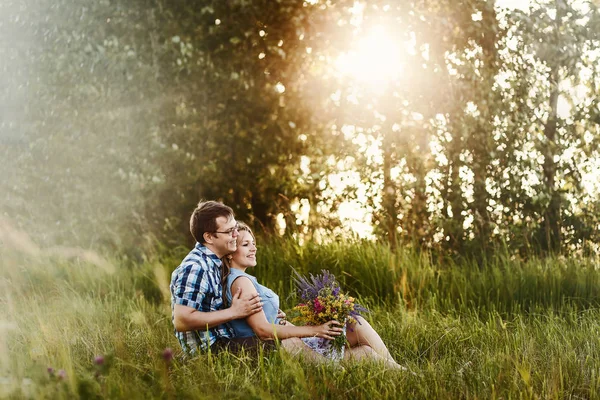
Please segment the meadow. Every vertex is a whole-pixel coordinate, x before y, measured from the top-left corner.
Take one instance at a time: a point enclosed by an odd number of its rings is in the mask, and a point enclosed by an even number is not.
[[[406,250],[390,251],[387,247],[367,242],[349,242],[301,246],[288,239],[259,244],[259,265],[254,272],[260,281],[280,294],[284,311],[296,304],[290,277],[292,268],[304,273],[328,269],[372,312],[366,316],[385,341],[395,359],[410,371],[389,370],[375,363],[312,364],[279,351],[267,354],[202,354],[191,358],[182,354],[172,331],[168,287],[170,274],[188,250],[184,248],[151,253],[143,261],[133,261],[123,256],[101,262],[94,258],[52,253],[28,254],[4,246],[0,252],[0,398],[36,398],[182,398],[291,398],[302,399],[325,398],[600,398],[600,272],[597,260],[559,258],[516,260],[501,254],[485,261],[434,261],[431,256]]]

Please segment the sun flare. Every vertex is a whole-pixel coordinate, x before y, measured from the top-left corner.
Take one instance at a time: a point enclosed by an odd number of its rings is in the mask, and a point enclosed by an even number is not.
[[[374,28],[361,37],[358,41],[355,49],[341,55],[336,62],[336,67],[344,76],[348,76],[368,84],[382,84],[389,81],[397,79],[400,75],[404,67],[402,59],[402,44],[394,40],[381,25]]]

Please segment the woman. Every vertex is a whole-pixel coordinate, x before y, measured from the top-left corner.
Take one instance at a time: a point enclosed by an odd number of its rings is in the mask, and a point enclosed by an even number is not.
[[[247,337],[256,335],[263,340],[280,340],[283,348],[295,354],[301,353],[314,359],[323,358],[313,351],[298,338],[315,336],[328,339],[332,339],[342,333],[342,328],[339,322],[333,320],[318,326],[295,326],[281,318],[277,318],[279,311],[279,297],[271,290],[259,284],[256,278],[246,273],[247,268],[256,266],[256,254],[257,250],[253,233],[246,224],[239,223],[239,234],[237,240],[237,251],[224,258],[222,275],[223,285],[226,290],[226,300],[230,304],[232,300],[232,294],[241,289],[243,293],[253,293],[258,292],[263,302],[263,310],[246,318],[229,322],[237,337]],[[358,323],[347,325],[346,337],[349,345],[344,354],[344,359],[356,359],[367,358],[385,362],[390,367],[404,369],[395,362],[384,343],[367,321],[358,316]]]

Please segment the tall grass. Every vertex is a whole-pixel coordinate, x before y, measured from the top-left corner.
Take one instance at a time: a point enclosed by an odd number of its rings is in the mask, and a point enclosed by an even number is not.
[[[525,311],[538,306],[559,308],[567,303],[582,309],[598,306],[600,302],[600,273],[598,261],[594,259],[536,259],[527,261],[513,260],[506,254],[499,254],[482,266],[470,261],[434,263],[428,254],[402,249],[393,252],[386,246],[368,241],[334,243],[323,245],[309,244],[303,247],[287,239],[264,244],[259,250],[258,257],[259,262],[254,272],[260,281],[286,295],[294,294],[290,279],[292,267],[302,273],[317,273],[326,268],[336,275],[345,287],[372,304],[393,306],[402,305],[410,309],[433,308],[440,310],[461,309],[474,309],[507,313]]]
[[[191,358],[181,354],[172,331],[168,293],[169,273],[179,262],[182,254],[160,256],[136,265],[113,259],[114,268],[97,268],[92,264],[53,256],[25,255],[5,248],[0,254],[0,398],[350,398],[597,398],[600,385],[600,322],[598,272],[593,260],[543,260],[520,262],[499,256],[482,267],[472,264],[434,264],[429,257],[405,251],[393,253],[385,247],[370,243],[345,243],[299,246],[290,240],[259,244],[259,265],[254,272],[260,281],[282,294],[285,309],[295,304],[290,279],[291,266],[304,273],[329,269],[373,310],[368,318],[397,360],[415,373],[391,371],[378,364],[347,363],[341,368],[331,365],[314,365],[278,352],[260,355],[204,354]],[[162,356],[166,347],[176,350],[172,362]],[[105,356],[102,365],[93,362],[97,355]]]

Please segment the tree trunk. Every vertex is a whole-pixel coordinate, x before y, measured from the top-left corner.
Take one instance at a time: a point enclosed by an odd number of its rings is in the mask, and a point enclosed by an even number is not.
[[[550,95],[550,113],[547,121],[544,127],[544,134],[546,138],[546,142],[543,152],[544,156],[543,171],[546,192],[550,199],[549,203],[544,213],[544,224],[543,222],[544,236],[543,249],[551,253],[560,253],[561,248],[560,225],[560,214],[561,202],[560,195],[556,189],[556,165],[554,158],[557,153],[557,106],[559,93],[558,82],[558,67],[551,68],[550,75],[551,90]]]
[[[462,147],[462,135],[459,131],[460,127],[454,127],[453,140],[448,145],[448,154],[447,152],[448,165],[445,178],[446,184],[444,200],[444,214],[446,218],[444,226],[444,235],[450,238],[445,243],[445,247],[452,251],[461,252],[464,242],[464,230],[463,226],[464,220],[464,205],[459,170],[462,163],[460,159],[460,155]]]
[[[268,215],[269,211],[269,206],[263,201],[252,198],[251,205],[255,228],[256,227],[260,226],[262,230],[265,234],[271,234],[275,231],[274,226],[274,219]]]
[[[395,250],[397,245],[397,222],[398,216],[396,206],[396,201],[397,195],[395,185],[391,177],[391,169],[393,165],[393,150],[389,138],[391,130],[391,126],[385,132],[382,144],[383,146],[383,186],[382,203],[384,214],[385,227],[389,244],[392,249]]]
[[[490,220],[490,216],[487,208],[489,200],[489,195],[486,188],[487,170],[489,163],[489,157],[485,157],[483,152],[481,152],[479,161],[475,162],[473,170],[474,174],[474,197],[475,225],[476,239],[479,243],[480,247],[485,250],[489,242],[491,234]],[[481,140],[485,140],[488,132],[481,132]]]
[[[494,114],[488,104],[494,104],[493,91],[498,70],[498,51],[497,47],[498,21],[496,11],[493,3],[487,3],[483,10],[483,23],[488,29],[482,30],[482,36],[479,42],[482,47],[484,66],[481,70],[482,78],[476,86],[481,97],[478,103],[480,114],[479,122],[477,126],[477,139],[473,150],[474,196],[474,202],[473,206],[476,240],[482,250],[486,251],[490,242],[491,234],[491,218],[488,209],[490,195],[487,190],[486,182],[488,177],[488,170],[491,162],[492,141],[494,125],[493,124]]]
[[[425,243],[428,229],[427,225],[428,219],[426,185],[424,174],[421,168],[416,175],[417,181],[415,185],[415,196],[412,202],[411,210],[413,221],[413,231],[411,234],[413,241],[418,247],[422,247]]]

